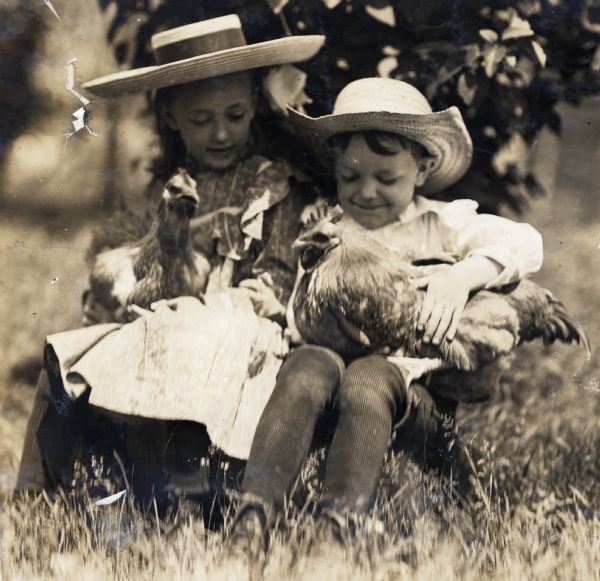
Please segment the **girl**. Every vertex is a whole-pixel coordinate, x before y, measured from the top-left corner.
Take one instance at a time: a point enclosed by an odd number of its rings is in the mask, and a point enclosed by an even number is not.
[[[142,498],[158,490],[206,492],[207,470],[216,471],[203,460],[209,441],[232,457],[246,458],[254,429],[272,387],[285,347],[281,325],[297,268],[291,254],[291,242],[298,233],[300,211],[305,202],[293,185],[292,170],[285,162],[266,159],[253,150],[252,127],[257,105],[257,85],[252,71],[310,59],[325,41],[321,36],[290,37],[247,45],[238,16],[230,15],[161,32],[151,38],[157,66],[116,73],[85,83],[85,89],[100,97],[114,97],[138,91],[153,91],[163,154],[156,165],[149,214],[153,214],[163,185],[180,165],[187,168],[196,181],[200,204],[191,223],[193,246],[208,257],[212,266],[209,289],[217,297],[204,302],[186,298],[171,309],[164,306],[127,325],[98,325],[48,337],[46,349],[46,369],[39,381],[34,409],[30,418],[17,487],[70,486],[76,447],[74,441],[83,433],[97,452],[101,433],[115,432],[115,417],[127,424],[127,452],[134,464],[134,488]],[[238,284],[242,289],[241,307],[234,307],[216,293]],[[105,322],[93,305],[87,303],[85,316],[91,322]],[[275,72],[267,76],[271,86],[279,86]],[[147,419],[186,420],[169,424]],[[269,96],[281,103],[282,91]],[[92,410],[109,411],[113,420]],[[108,450],[115,446],[114,438],[107,445]],[[116,245],[112,239],[104,247]]]
[[[461,200],[449,203],[432,201],[422,196],[449,187],[462,176],[470,164],[472,144],[459,111],[455,108],[433,113],[425,97],[412,86],[398,80],[374,78],[352,82],[339,94],[332,114],[315,119],[291,111],[291,121],[317,145],[327,141],[334,151],[338,201],[344,211],[343,224],[364,231],[375,240],[415,261],[446,252],[461,258],[449,268],[414,283],[428,290],[418,324],[425,344],[435,345],[452,340],[470,293],[483,288],[498,288],[539,270],[542,260],[542,237],[530,226],[494,216],[477,214],[475,201]],[[400,372],[386,357],[374,355],[343,362],[337,354],[322,347],[306,345],[292,351],[281,368],[275,388],[257,429],[241,487],[247,502],[240,511],[233,537],[255,546],[264,542],[265,525],[291,486],[309,451],[317,422],[331,410],[340,417],[326,462],[325,479],[318,514],[336,530],[345,522],[347,514],[366,512],[371,506],[394,426],[396,430],[394,448],[405,451],[424,467],[442,471],[450,466],[456,398],[447,399],[417,383],[407,387]]]

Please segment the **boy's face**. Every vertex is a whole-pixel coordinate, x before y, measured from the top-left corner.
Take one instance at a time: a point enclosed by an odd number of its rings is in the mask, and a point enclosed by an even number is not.
[[[396,220],[413,199],[415,187],[423,184],[427,175],[429,165],[426,160],[417,161],[411,152],[403,149],[392,155],[381,155],[374,152],[369,148],[365,140],[359,133],[351,138],[345,151],[337,150],[335,156],[335,166],[338,200],[343,210],[364,227],[371,229],[382,227]]]
[[[255,106],[251,78],[249,74],[235,74],[233,75],[183,85],[177,89],[172,99],[163,112],[166,121],[170,128],[179,132],[191,157],[202,167],[223,171],[238,161],[249,138],[250,124],[254,116]]]

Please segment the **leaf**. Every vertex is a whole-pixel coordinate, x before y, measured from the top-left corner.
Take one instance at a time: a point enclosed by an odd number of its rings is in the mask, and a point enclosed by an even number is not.
[[[287,64],[278,67],[274,67],[270,69],[263,82],[263,90],[273,110],[277,111],[287,116],[287,107],[289,106],[303,112],[303,105],[313,102],[304,91],[307,76],[305,72],[291,65]]]
[[[475,97],[477,91],[477,87],[476,78],[472,75],[466,73],[460,75],[457,85],[457,91],[459,95],[465,104],[469,106],[471,105]]]
[[[366,12],[373,18],[393,28],[396,26],[396,21],[393,6],[387,6],[383,8],[376,8],[372,6],[368,5],[365,8]]]
[[[484,46],[482,53],[483,59],[483,67],[486,75],[489,79],[495,74],[499,63],[503,60],[507,52],[507,48],[505,46],[498,44],[488,44]]]
[[[288,4],[289,0],[266,0],[274,14],[280,14],[284,7]]]
[[[398,66],[398,58],[395,56],[387,56],[380,60],[377,66],[377,72],[378,76],[385,78],[389,78],[391,74]]]
[[[524,179],[528,172],[529,149],[526,142],[520,133],[514,132],[509,139],[497,150],[492,159],[492,166],[498,176],[506,176],[509,172],[517,175],[520,179]]]
[[[597,72],[600,71],[600,45],[598,45],[595,50],[590,67],[591,67],[592,70]]]
[[[547,59],[546,54],[544,50],[540,44],[536,40],[531,40],[531,45],[534,52],[542,68],[544,68],[546,64]]]
[[[512,16],[507,28],[503,31],[501,36],[502,40],[506,40],[531,36],[535,34],[528,21],[521,18],[514,10],[511,10]]]
[[[495,43],[497,42],[499,37],[498,36],[497,32],[491,29],[481,29],[480,31],[479,29],[479,34],[483,39],[484,40],[489,43]]]

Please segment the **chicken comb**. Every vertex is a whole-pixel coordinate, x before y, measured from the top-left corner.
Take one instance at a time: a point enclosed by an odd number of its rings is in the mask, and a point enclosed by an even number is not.
[[[331,207],[324,199],[320,199],[316,202],[306,207],[302,213],[301,220],[305,228],[309,228],[323,221],[330,221],[334,223],[338,222],[343,217],[343,209],[338,205]]]

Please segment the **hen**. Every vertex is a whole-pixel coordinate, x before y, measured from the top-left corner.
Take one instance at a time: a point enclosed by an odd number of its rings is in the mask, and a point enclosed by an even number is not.
[[[128,306],[133,305],[148,309],[153,302],[185,295],[199,296],[205,291],[210,271],[210,263],[203,255],[193,250],[190,240],[189,222],[199,203],[195,182],[184,170],[180,169],[165,185],[155,218],[147,234],[137,241],[101,253],[96,256],[89,279],[90,287],[84,294],[84,324],[110,322],[124,322],[128,320]]]
[[[411,285],[411,278],[425,275],[431,268],[447,268],[447,265],[418,267],[405,261],[403,256],[378,243],[363,230],[340,223],[343,213],[340,207],[319,214],[306,225],[294,245],[300,252],[300,261],[304,271],[295,292],[293,307],[295,323],[302,337],[308,342],[326,346],[346,357],[351,358],[375,352],[397,352],[406,356],[400,364],[417,365],[417,371],[409,370],[408,375],[411,379],[436,368],[449,367],[463,371],[473,371],[512,351],[519,343],[542,337],[545,343],[559,341],[583,343],[589,354],[589,342],[581,326],[570,317],[562,305],[550,292],[531,281],[524,280],[495,291],[482,290],[476,293],[466,305],[455,339],[440,346],[439,359],[416,360],[419,349],[416,327],[425,292]]]

